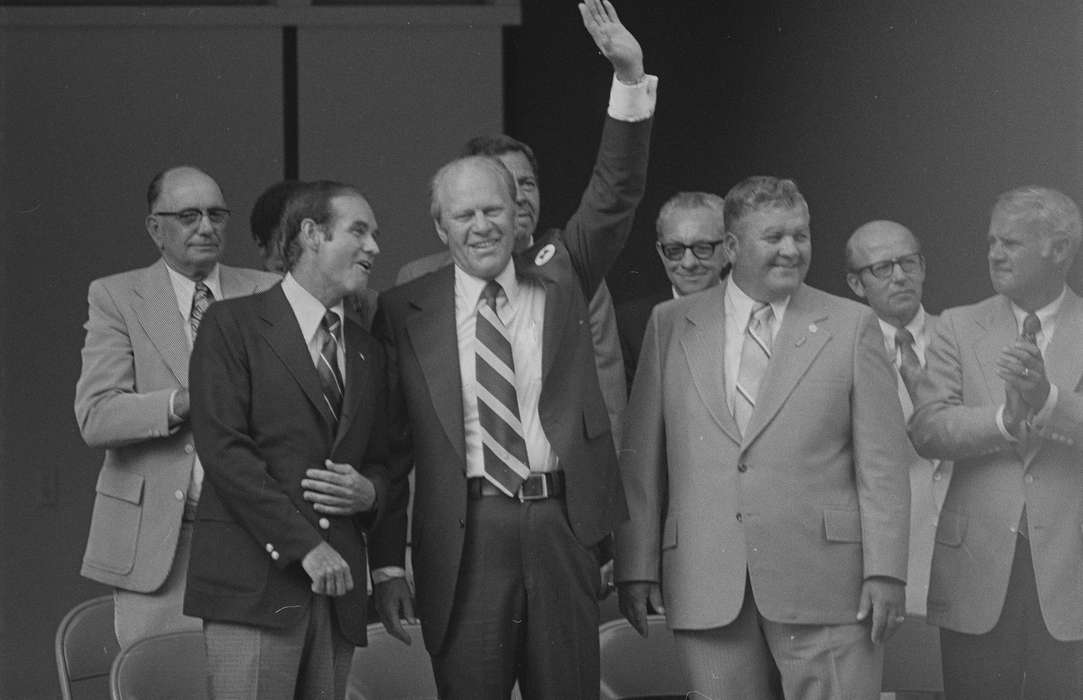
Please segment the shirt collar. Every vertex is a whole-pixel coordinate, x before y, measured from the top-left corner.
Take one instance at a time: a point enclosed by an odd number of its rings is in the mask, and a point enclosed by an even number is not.
[[[736,313],[742,329],[747,325],[753,310],[760,302],[751,298],[735,282],[731,276],[726,287],[726,298]],[[777,331],[780,326],[784,314],[793,295],[782,300],[770,302],[774,316],[774,327]]]
[[[494,278],[501,287],[507,300],[506,305],[497,300],[497,312],[503,322],[507,323],[515,315],[518,305],[520,289],[513,260],[510,259],[504,269]],[[476,277],[464,271],[458,265],[454,265],[455,275],[455,285],[462,299],[476,306],[484,287],[488,284],[488,280]]]
[[[1058,297],[1049,304],[1039,309],[1034,312],[1041,323],[1042,331],[1048,336],[1055,324],[1057,314],[1066,296],[1067,286],[1065,286]],[[1011,306],[1012,312],[1015,318],[1018,332],[1022,335],[1023,322],[1028,313],[1012,301]]]
[[[306,343],[310,343],[317,332],[321,321],[327,310],[335,311],[338,315],[341,322],[344,317],[343,310],[343,304],[341,300],[328,309],[293,277],[291,273],[287,273],[284,277],[281,284],[282,290],[296,317]]]
[[[165,266],[169,275],[170,281],[178,301],[178,305],[185,320],[189,317],[195,290],[195,281],[175,270],[167,262]],[[202,280],[210,290],[216,300],[221,300],[223,296],[221,291],[220,274],[220,266],[216,263],[209,274]]]
[[[904,326],[911,334],[916,344],[920,344],[923,337],[926,320],[926,312],[921,304],[918,310],[914,317]],[[888,322],[878,317],[878,322],[884,337],[885,346],[891,354],[895,352],[895,339],[897,328]]]

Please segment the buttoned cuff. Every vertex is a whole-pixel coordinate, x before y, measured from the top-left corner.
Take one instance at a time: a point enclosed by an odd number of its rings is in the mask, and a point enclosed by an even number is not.
[[[1011,434],[1007,429],[1005,425],[1003,416],[1005,408],[1005,404],[1001,404],[996,413],[995,419],[997,427],[999,431],[1005,439],[1012,443],[1016,443],[1019,442],[1018,438]]]
[[[634,85],[626,85],[613,76],[608,111],[609,116],[619,121],[636,122],[648,119],[652,116],[656,105],[657,76],[645,74],[641,80]]]
[[[393,566],[389,566],[376,569],[371,572],[372,580],[374,584],[380,584],[398,578],[405,578],[406,572],[403,567]]]
[[[175,399],[180,389],[175,389],[169,394],[168,405],[168,418],[172,421],[183,422],[183,420],[175,411]]]

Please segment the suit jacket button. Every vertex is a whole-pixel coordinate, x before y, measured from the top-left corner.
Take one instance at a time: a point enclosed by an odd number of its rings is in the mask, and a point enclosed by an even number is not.
[[[184,448],[184,450],[186,454],[190,454],[193,452],[194,448],[192,444],[186,444]]]
[[[1030,474],[1028,474],[1025,478],[1025,482],[1028,484],[1033,484],[1035,480],[1035,479],[1034,475]]]
[[[737,468],[740,473],[744,473],[748,470],[748,466],[747,464],[743,462],[739,464]]]
[[[265,548],[266,552],[270,553],[274,551],[274,545],[270,543],[266,543]]]
[[[330,525],[329,520],[325,517],[319,518],[318,524],[321,529],[325,530],[329,529]]]
[[[279,552],[275,551],[270,552],[271,559],[276,561],[279,560],[280,556]]]
[[[736,515],[736,519],[738,522],[742,522],[742,515],[741,513],[737,513]]]
[[[174,493],[174,495],[175,499],[179,501],[184,500],[185,496],[185,494],[183,491],[178,489]]]
[[[458,523],[460,528],[465,528],[465,522],[463,519],[459,519]]]

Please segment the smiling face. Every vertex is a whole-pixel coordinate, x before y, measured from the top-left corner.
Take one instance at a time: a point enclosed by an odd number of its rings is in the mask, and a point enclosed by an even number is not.
[[[161,191],[145,221],[146,229],[170,267],[189,278],[202,279],[211,271],[222,255],[225,246],[226,219],[214,224],[207,213],[213,210],[227,209],[224,198],[216,182],[206,174],[194,168],[182,167],[167,172],[162,178]],[[155,214],[154,212],[182,212],[188,210],[200,210],[201,216],[191,224],[185,224],[175,215]]]
[[[793,207],[772,206],[751,211],[740,218],[726,235],[724,245],[732,266],[731,276],[739,288],[755,300],[767,303],[784,300],[796,291],[805,278],[811,259],[811,239],[808,210],[804,205]]]
[[[669,216],[659,222],[657,249],[668,278],[679,295],[683,296],[697,292],[719,284],[722,270],[726,263],[726,254],[722,245],[714,245],[708,257],[701,259],[694,254],[692,246],[715,244],[723,242],[723,226],[721,214],[705,207],[676,210]],[[668,246],[677,249],[676,244],[685,245],[678,259],[672,260],[665,253]]]
[[[507,180],[501,176],[499,163],[488,158],[470,157],[452,164],[440,177],[435,194],[439,209],[436,227],[439,237],[448,246],[454,263],[466,273],[481,279],[494,279],[508,264],[516,242],[515,225],[516,204]]]
[[[920,245],[912,233],[901,225],[886,221],[877,221],[864,225],[854,232],[848,244],[848,260],[852,271],[847,274],[847,282],[856,296],[866,299],[879,318],[897,327],[903,327],[913,319],[921,305],[925,268],[919,257],[919,266],[911,272],[906,272],[900,264],[893,265],[887,278],[880,279],[869,268],[879,263],[912,258],[920,253]]]
[[[345,296],[356,294],[367,287],[374,261],[380,250],[376,240],[377,224],[371,208],[363,197],[353,194],[334,196],[330,201],[333,215],[327,224],[320,226],[309,220],[304,223],[302,235],[306,236],[306,245],[311,256],[308,278],[315,282],[310,290],[329,307]]]

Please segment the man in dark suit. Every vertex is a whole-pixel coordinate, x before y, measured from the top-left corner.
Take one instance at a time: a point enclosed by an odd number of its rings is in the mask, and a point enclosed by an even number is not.
[[[704,192],[680,192],[668,200],[660,210],[656,223],[657,238],[656,249],[670,283],[670,289],[655,292],[621,303],[615,311],[625,369],[627,386],[631,387],[648,319],[655,305],[669,299],[677,298],[708,289],[720,283],[728,262],[722,243],[724,232],[723,210],[724,202],[720,196]]]
[[[75,412],[83,438],[89,446],[107,449],[97,484],[93,513],[81,575],[114,587],[115,630],[122,648],[142,637],[199,628],[199,620],[182,616],[182,603],[195,509],[204,473],[194,450],[189,418],[189,353],[203,306],[215,299],[245,295],[270,287],[278,278],[267,273],[224,266],[218,262],[224,248],[229,212],[219,186],[209,175],[191,166],[168,168],[155,176],[148,187],[146,229],[162,256],[153,265],[96,280],[90,286],[82,371],[76,386]]]
[[[1077,205],[1061,192],[1043,187],[1021,187],[1002,194],[993,207],[988,235],[988,265],[996,295],[973,305],[945,310],[929,348],[927,370],[918,383],[910,433],[919,455],[954,460],[954,471],[936,530],[928,604],[928,620],[941,628],[941,651],[947,698],[1083,698],[1083,396],[1083,301],[1065,283],[1083,236],[1083,225]]]
[[[203,618],[211,687],[215,697],[285,698],[327,695],[342,699],[354,646],[366,643],[366,568],[363,536],[386,501],[386,365],[382,347],[344,311],[343,299],[364,287],[379,249],[375,239],[377,225],[372,210],[356,189],[340,183],[318,182],[307,185],[287,210],[283,257],[289,272],[278,286],[256,296],[215,305],[206,314],[192,357],[193,427],[207,476],[194,537],[184,612]],[[311,490],[313,479],[338,485],[332,493]]]
[[[599,234],[605,227],[577,227],[538,238],[533,247],[514,257],[516,184],[510,171],[495,157],[473,156],[448,163],[434,176],[432,212],[439,237],[449,246],[454,264],[383,294],[375,328],[389,346],[392,371],[393,469],[416,465],[412,552],[419,615],[441,698],[507,698],[517,680],[525,698],[598,696],[598,564],[595,548],[625,515],[609,420],[599,387],[586,305],[623,244],[624,236]],[[598,189],[614,197],[601,211],[623,212],[643,183],[616,184],[628,177],[628,164],[641,162],[648,147],[650,122],[606,119],[599,172],[618,181]],[[639,45],[619,23],[611,6],[592,1],[580,7],[587,27],[608,37],[599,44],[617,67],[617,80],[642,86],[655,82],[644,75]],[[405,499],[400,496],[373,540],[373,566],[402,568],[405,542]],[[389,631],[408,641],[399,617],[412,615],[408,588],[401,577],[386,578],[375,570],[377,606]]]

